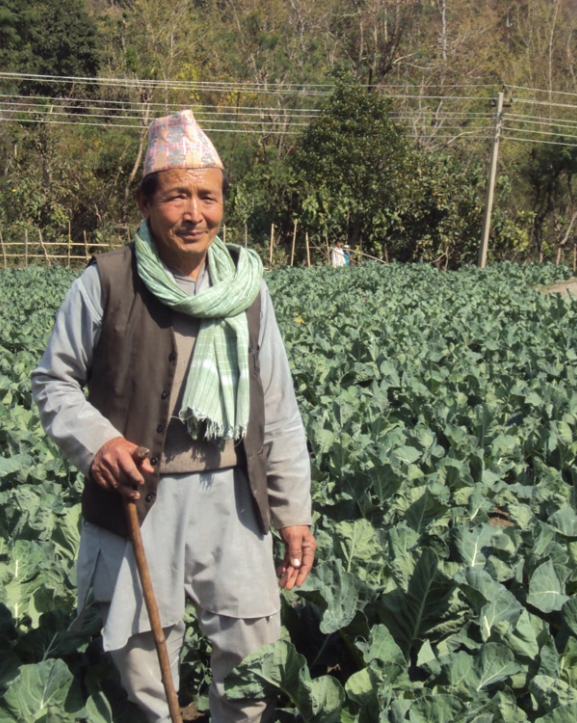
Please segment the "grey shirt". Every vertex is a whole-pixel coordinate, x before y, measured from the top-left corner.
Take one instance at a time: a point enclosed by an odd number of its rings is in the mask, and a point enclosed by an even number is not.
[[[200,607],[222,615],[247,618],[267,616],[279,610],[278,589],[273,565],[271,535],[260,535],[243,470],[225,469],[214,472],[160,477],[159,496],[141,528],[163,625],[173,624],[182,617],[186,592]],[[87,401],[84,390],[101,329],[103,308],[100,279],[97,266],[91,266],[73,283],[59,311],[46,352],[32,375],[33,392],[44,428],[77,467],[86,474],[99,447],[120,433]],[[273,522],[277,528],[311,524],[310,465],[303,426],[296,402],[288,362],[265,282],[261,286],[260,369],[265,401],[265,448],[267,455],[269,498]],[[83,531],[78,561],[79,611],[84,607],[90,587],[109,612],[104,626],[104,643],[106,650],[122,647],[130,635],[150,629],[143,603],[130,543],[101,528],[86,523]],[[210,275],[206,266],[196,281],[174,274],[175,283],[193,295],[210,285]]]
[[[86,475],[95,455],[103,444],[120,434],[105,417],[87,401],[84,391],[92,361],[93,350],[99,338],[103,313],[99,273],[96,266],[90,266],[71,286],[58,313],[46,351],[32,375],[32,389],[44,429],[59,446],[70,461]],[[287,358],[267,287],[263,281],[261,292],[261,319],[259,339],[259,362],[265,402],[265,444],[270,502],[273,522],[277,528],[293,525],[310,524],[310,465],[303,425],[296,401]],[[193,295],[210,285],[210,276],[205,267],[196,282],[184,276],[173,274],[176,284]]]

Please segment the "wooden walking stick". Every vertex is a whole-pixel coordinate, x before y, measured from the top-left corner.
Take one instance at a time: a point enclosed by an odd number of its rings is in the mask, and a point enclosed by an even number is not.
[[[165,637],[160,618],[143,544],[137,510],[135,502],[125,499],[125,507],[130,537],[133,547],[137,567],[157,652],[161,671],[161,676],[164,687],[172,723],[183,723],[176,691],[174,686]],[[149,450],[140,446],[136,451],[136,455],[142,459],[148,456]]]

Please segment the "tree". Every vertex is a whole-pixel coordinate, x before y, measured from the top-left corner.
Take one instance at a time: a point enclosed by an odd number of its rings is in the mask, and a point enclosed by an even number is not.
[[[566,245],[575,224],[575,214],[577,210],[577,148],[569,145],[538,146],[531,152],[525,168],[525,172],[532,190],[532,204],[533,218],[532,237],[539,261],[543,261],[547,252],[546,235],[554,241],[556,246]],[[545,234],[548,226],[549,233]]]
[[[398,191],[396,182],[406,158],[406,149],[400,131],[389,118],[391,103],[381,96],[363,89],[340,85],[328,101],[322,107],[320,117],[312,122],[304,133],[295,151],[288,159],[298,181],[298,194],[303,215],[307,220],[312,232],[320,238],[324,236],[346,238],[352,246],[363,245],[367,251],[374,252],[387,233],[395,207]]]
[[[58,76],[91,77],[98,75],[99,58],[95,25],[88,15],[83,0],[32,0],[22,3],[12,0],[0,0],[0,36],[3,40],[0,61],[2,69],[19,72]],[[57,95],[65,92],[66,86],[51,85],[29,81],[21,86],[21,91],[28,93],[44,93],[48,95]]]
[[[342,56],[348,60],[348,65],[357,82],[370,86],[382,83],[398,63],[402,62],[402,49],[405,32],[413,23],[420,4],[418,0],[346,0],[336,0],[331,28],[338,39]]]

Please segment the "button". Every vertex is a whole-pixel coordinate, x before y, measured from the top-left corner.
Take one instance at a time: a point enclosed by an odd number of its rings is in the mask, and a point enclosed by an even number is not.
[[[161,395],[161,399],[165,399],[169,396],[169,392],[165,390],[166,391],[163,391]]]
[[[150,458],[150,462],[153,466],[157,464],[158,464],[159,458],[156,456],[154,456]]]
[[[173,350],[173,352],[171,352],[168,358],[169,362],[174,362],[176,359],[176,354]]]
[[[157,426],[157,433],[162,433],[163,429],[163,425],[161,424]]]
[[[151,493],[147,495],[146,495],[145,499],[147,503],[151,504],[155,496],[155,495]]]

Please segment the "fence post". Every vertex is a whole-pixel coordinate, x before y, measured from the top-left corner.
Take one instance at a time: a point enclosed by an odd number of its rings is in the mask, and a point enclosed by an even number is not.
[[[226,225],[223,225],[222,230],[223,228],[223,239],[222,237],[223,243],[227,244],[226,243]]]
[[[28,265],[28,232],[26,228],[25,230],[25,267],[29,266]]]
[[[84,245],[85,251],[85,256],[87,263],[89,260],[88,250],[87,235],[85,229],[83,232]]]
[[[43,240],[41,229],[38,229],[38,234],[40,245],[45,256],[47,263],[49,267],[51,266],[51,262],[46,248],[44,243]]]
[[[246,249],[248,246],[248,228],[246,222],[244,225],[244,243]]]
[[[3,262],[5,270],[7,267],[7,260],[6,251],[4,246],[3,237],[1,231],[0,232],[0,245],[2,249]]]
[[[269,264],[272,270],[273,261],[273,257],[274,237],[274,230],[275,228],[273,223],[271,226],[270,251],[269,258]]]
[[[311,265],[310,251],[309,240],[308,232],[306,232],[305,235],[306,246],[307,260],[308,267],[312,266]]]
[[[292,241],[291,260],[290,264],[292,268],[294,263],[295,249],[296,241],[297,227],[298,221],[296,218],[294,221],[293,237]]]
[[[68,268],[70,268],[71,260],[71,246],[72,242],[71,235],[71,224],[69,220],[68,225],[68,235],[67,256],[67,264]]]

